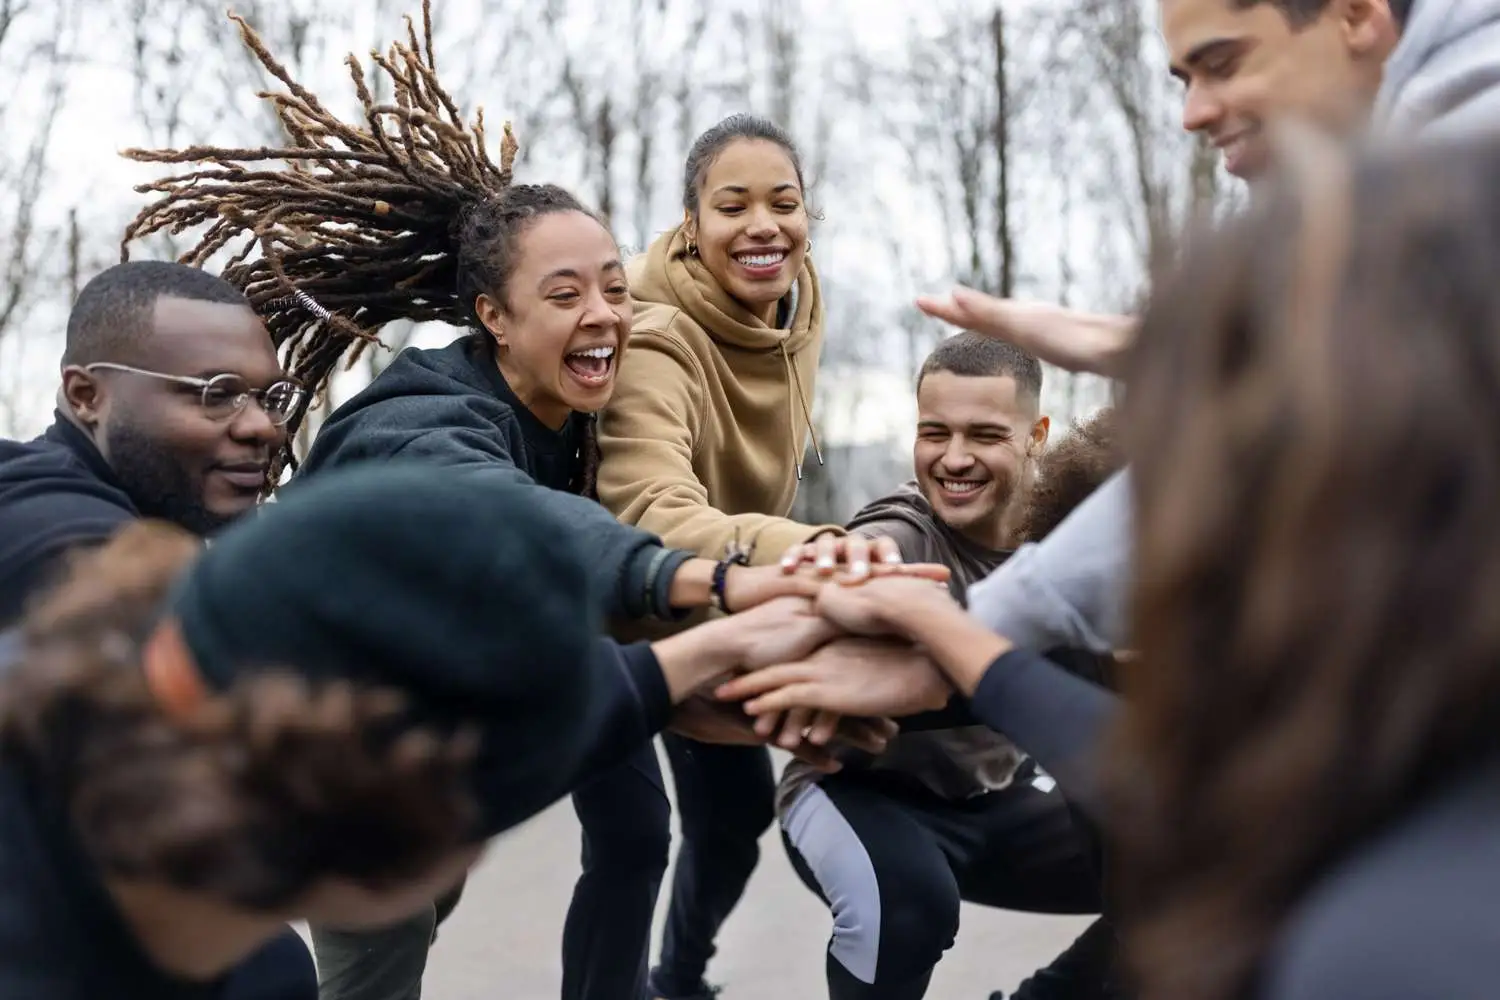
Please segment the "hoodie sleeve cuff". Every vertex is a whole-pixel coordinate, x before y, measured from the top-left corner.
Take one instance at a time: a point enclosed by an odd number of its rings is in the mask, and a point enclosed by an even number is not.
[[[633,555],[620,582],[621,590],[619,605],[627,619],[636,620],[651,618],[674,621],[686,616],[687,612],[677,613],[671,608],[669,597],[673,579],[679,567],[691,557],[691,553],[655,544],[642,547]]]
[[[641,705],[648,739],[653,737],[665,729],[673,713],[673,706],[665,677],[650,643],[644,641],[620,647],[620,652],[625,671],[635,689]]]
[[[670,597],[672,584],[676,574],[683,565],[695,556],[689,551],[664,549],[657,553],[658,564],[654,577],[648,577],[650,614],[659,619],[667,621],[680,621],[689,616],[694,609],[674,609],[671,605]]]

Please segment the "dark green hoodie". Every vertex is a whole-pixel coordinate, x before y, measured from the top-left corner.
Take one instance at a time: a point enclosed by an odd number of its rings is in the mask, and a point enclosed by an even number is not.
[[[672,578],[691,553],[665,548],[656,536],[620,523],[595,501],[577,494],[582,487],[583,447],[592,416],[576,412],[559,432],[545,426],[518,400],[501,375],[488,340],[467,335],[438,350],[404,350],[370,385],[335,411],[322,426],[297,478],[315,477],[329,469],[396,460],[467,469],[500,482],[521,482],[546,492],[544,503],[560,512],[590,555],[608,614],[632,619],[674,617],[668,598]]]

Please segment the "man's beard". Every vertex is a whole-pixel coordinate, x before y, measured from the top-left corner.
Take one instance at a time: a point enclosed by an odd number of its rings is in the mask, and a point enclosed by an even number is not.
[[[110,465],[117,479],[144,516],[169,521],[200,536],[206,536],[227,524],[230,519],[212,513],[206,508],[201,494],[202,484],[165,447],[131,424],[115,424],[106,431],[105,442]]]

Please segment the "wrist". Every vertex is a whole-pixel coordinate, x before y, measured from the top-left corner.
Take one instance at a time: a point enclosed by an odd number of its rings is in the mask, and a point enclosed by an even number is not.
[[[676,705],[713,680],[733,670],[743,659],[745,641],[741,630],[732,618],[725,618],[700,625],[654,643],[651,647],[664,677],[671,702]]]
[[[953,686],[965,697],[971,696],[991,664],[1000,656],[1014,648],[1014,643],[996,633],[946,598],[942,600],[903,602],[892,610],[892,624],[908,640],[924,649]]]
[[[711,602],[711,591],[716,564],[712,559],[692,558],[680,565],[671,582],[669,590],[669,602],[673,609],[694,609],[708,606]]]

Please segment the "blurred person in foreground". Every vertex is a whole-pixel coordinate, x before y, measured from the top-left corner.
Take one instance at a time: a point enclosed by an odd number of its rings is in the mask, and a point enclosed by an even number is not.
[[[969,697],[973,713],[1035,756],[1108,837],[1126,950],[1141,1000],[1403,1000],[1415,996],[1478,1000],[1495,995],[1494,932],[1500,876],[1500,638],[1492,605],[1500,571],[1500,299],[1493,276],[1500,267],[1500,137],[1356,156],[1306,135],[1283,154],[1286,171],[1229,230],[1193,244],[1180,271],[1157,287],[1125,371],[1132,387],[1121,414],[1135,500],[1139,571],[1130,601],[1140,665],[1127,676],[1123,702],[970,619],[937,587],[890,582],[824,590],[817,609],[846,628],[922,643],[943,675]],[[926,684],[906,662],[881,685],[822,668],[816,658],[736,680],[719,691],[766,713],[794,703],[839,711],[900,713],[900,671],[917,692]]]
[[[583,548],[568,537],[565,516],[538,502],[534,488],[400,464],[327,476],[223,533],[204,554],[192,536],[160,521],[131,525],[98,550],[75,557],[75,571],[24,623],[19,660],[0,677],[0,995],[31,1000],[219,1000],[229,971],[295,920],[319,920],[336,927],[384,926],[419,909],[460,880],[487,840],[532,815],[655,736],[696,689],[722,673],[806,654],[836,634],[801,598],[780,601],[649,644],[623,647],[600,637],[603,601]],[[857,738],[878,751],[888,725],[871,721]],[[926,704],[942,704],[947,688],[933,688]]]
[[[1162,30],[1174,74],[1184,83],[1183,125],[1224,150],[1226,167],[1253,182],[1274,162],[1267,131],[1280,120],[1311,121],[1332,135],[1349,138],[1372,126],[1375,132],[1437,140],[1500,129],[1500,0],[1159,0]],[[1128,481],[1122,475],[1105,484],[1045,545],[1025,546],[998,572],[972,590],[971,607],[996,629],[1038,649],[1059,644],[1104,650],[1117,646],[1126,618],[1123,600],[1131,555]],[[919,307],[936,318],[1013,342],[1044,360],[1072,370],[1115,376],[1137,326],[1133,317],[1083,313],[1048,304],[999,299],[959,287],[948,298],[921,298]]]

